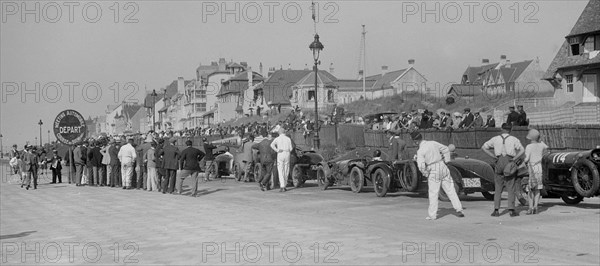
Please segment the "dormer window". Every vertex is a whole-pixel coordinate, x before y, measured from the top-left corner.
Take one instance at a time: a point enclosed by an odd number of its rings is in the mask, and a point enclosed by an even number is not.
[[[580,53],[580,46],[579,42],[578,37],[569,37],[568,40],[570,46],[570,50],[569,51],[571,56],[579,55]]]
[[[598,43],[600,40],[600,35],[589,35],[591,36],[587,36],[583,46],[584,50],[584,53],[589,53],[595,50],[600,50],[600,44]]]

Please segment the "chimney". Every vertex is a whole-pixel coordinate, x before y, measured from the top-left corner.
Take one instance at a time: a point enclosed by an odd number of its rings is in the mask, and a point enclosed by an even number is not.
[[[291,70],[291,64],[289,62],[288,66],[288,70]]]
[[[489,64],[489,59],[482,59],[482,66],[485,65]]]
[[[510,60],[507,59],[505,65],[506,68],[511,68],[511,64]]]
[[[332,74],[333,75],[334,74],[334,70],[333,63],[330,63],[329,71],[331,75]]]
[[[184,78],[182,77],[178,77],[177,84],[177,92],[181,94],[185,94],[185,89]]]
[[[267,74],[267,78],[270,78],[273,74],[275,72],[275,68],[274,67],[270,67],[272,68],[269,68],[269,70]]]
[[[388,66],[385,66],[385,65],[381,67],[381,74],[382,76],[386,74],[388,70]]]
[[[358,80],[362,80],[364,74],[363,70],[359,70],[358,75]]]
[[[250,66],[247,71],[248,87],[251,88],[253,84],[253,74],[252,69]]]
[[[409,66],[412,67],[414,66],[415,60],[413,59],[409,59],[408,62]]]
[[[263,66],[262,62],[260,62],[259,67],[259,74],[262,75],[263,75]]]
[[[506,55],[501,55],[500,57],[500,61],[499,65],[505,65],[506,63],[506,59],[507,59]]]
[[[219,69],[219,71],[225,71],[226,67],[226,63],[227,65],[225,58],[220,58],[218,63]]]

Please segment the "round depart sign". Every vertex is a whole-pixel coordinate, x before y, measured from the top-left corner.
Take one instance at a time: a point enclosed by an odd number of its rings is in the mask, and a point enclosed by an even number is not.
[[[53,125],[54,133],[58,141],[66,145],[73,145],[83,140],[86,136],[87,132],[87,128],[83,116],[78,112],[74,110],[66,110],[59,113],[55,119]]]

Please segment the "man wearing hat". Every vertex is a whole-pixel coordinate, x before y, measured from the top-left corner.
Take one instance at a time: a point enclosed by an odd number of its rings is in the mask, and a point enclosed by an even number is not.
[[[464,111],[463,118],[459,125],[459,128],[468,128],[473,125],[472,124],[474,120],[474,115],[469,111],[471,111],[470,108],[465,108]]]
[[[120,149],[120,144],[121,140],[116,136],[111,142],[109,147],[108,152],[110,159],[110,187],[119,187],[122,185],[121,178],[121,166],[120,161],[118,157],[118,153]]]
[[[422,174],[428,178],[429,206],[427,220],[434,220],[437,218],[438,204],[438,200],[440,187],[444,190],[451,202],[453,207],[456,211],[458,217],[464,217],[462,206],[454,187],[454,182],[450,174],[450,171],[445,164],[451,160],[450,151],[448,147],[435,141],[426,141],[418,131],[412,131],[411,137],[418,149],[416,154],[418,167]]]
[[[131,184],[133,173],[134,164],[137,158],[137,155],[134,147],[133,146],[134,141],[133,137],[128,137],[128,143],[120,148],[118,155],[118,157],[121,163],[121,173],[122,179],[123,189],[132,189]]]
[[[82,177],[84,173],[84,169],[86,164],[87,155],[87,151],[82,145],[82,143],[78,143],[76,147],[73,151],[73,159],[76,169],[76,173],[75,180],[73,180],[73,184],[74,182],[76,186],[81,186]]]
[[[491,216],[496,217],[500,216],[499,211],[503,187],[506,187],[508,194],[508,208],[511,217],[520,215],[515,210],[515,200],[517,188],[516,177],[516,169],[514,161],[522,155],[524,154],[524,148],[518,139],[510,134],[512,128],[510,124],[505,123],[501,126],[502,130],[501,134],[492,138],[488,141],[484,143],[481,149],[495,161],[495,170],[496,174],[495,179],[494,210]]]
[[[176,143],[177,139],[172,138],[165,140],[164,147],[160,151],[159,156],[162,156],[164,172],[164,179],[161,183],[162,187],[162,193],[166,194],[167,192],[171,194],[174,192],[176,180],[176,172],[179,167],[178,162],[180,154],[178,148],[172,145]]]
[[[519,126],[518,121],[519,123],[519,113],[516,112],[514,106],[510,106],[509,109],[509,115],[508,113],[506,124],[507,124],[511,126]]]
[[[200,174],[201,169],[199,163],[205,155],[203,152],[193,147],[192,146],[192,141],[187,139],[186,144],[187,148],[182,151],[181,154],[179,169],[181,169],[179,176],[177,178],[177,194],[182,195],[182,185],[185,178],[191,176],[192,180],[192,185],[191,192],[190,196],[195,197],[196,195],[198,184],[198,177],[201,173]]]
[[[474,116],[474,118],[473,122],[471,126],[473,128],[479,128],[483,127],[483,118],[481,116],[479,112],[476,112]]]
[[[147,168],[144,163],[144,159],[147,152],[151,147],[151,143],[154,141],[152,135],[148,134],[144,141],[144,143],[136,148],[138,158],[136,166],[137,177],[136,184],[136,189],[147,189],[147,182],[143,182],[147,176]]]
[[[57,150],[53,150],[53,156],[51,160],[50,161],[50,168],[52,172],[52,184],[56,183],[58,178],[58,183],[62,183],[62,176],[61,172],[62,168],[61,161],[62,163],[62,158],[58,155]]]
[[[17,144],[15,144],[12,146],[12,150],[10,152],[10,161],[9,163],[12,169],[14,174],[16,174],[18,173],[18,169],[20,157],[20,153],[17,148]]]
[[[273,141],[270,145],[273,150],[277,152],[277,167],[280,185],[280,192],[286,192],[287,179],[289,175],[290,169],[290,159],[291,153],[293,149],[293,145],[291,139],[287,136],[284,128],[279,128],[279,136],[273,140]]]

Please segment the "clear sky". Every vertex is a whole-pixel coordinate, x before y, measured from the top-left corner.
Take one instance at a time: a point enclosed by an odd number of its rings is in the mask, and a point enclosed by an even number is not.
[[[270,67],[302,69],[313,61],[308,46],[313,40],[314,31],[309,1],[118,1],[92,1],[86,2],[2,1],[0,32],[0,80],[2,84],[2,98],[0,104],[0,130],[5,148],[14,143],[21,145],[39,135],[38,120],[43,120],[43,138],[45,142],[53,120],[60,111],[67,109],[79,110],[85,117],[102,115],[108,104],[114,104],[126,99],[142,99],[145,87],[149,90],[162,88],[178,77],[192,79],[199,63],[209,63],[222,57],[229,61],[246,61],[257,72],[259,63],[263,63],[265,71]],[[325,47],[321,55],[322,67],[327,68],[333,62],[337,78],[356,78],[362,23],[367,27],[367,75],[379,73],[382,65],[388,65],[390,70],[406,68],[408,59],[416,59],[415,67],[434,85],[459,81],[461,74],[468,65],[480,65],[482,57],[496,63],[502,53],[514,62],[539,57],[541,66],[547,67],[587,3],[587,0],[529,1],[364,1],[318,1],[317,30]],[[36,82],[40,88],[36,93]]]

